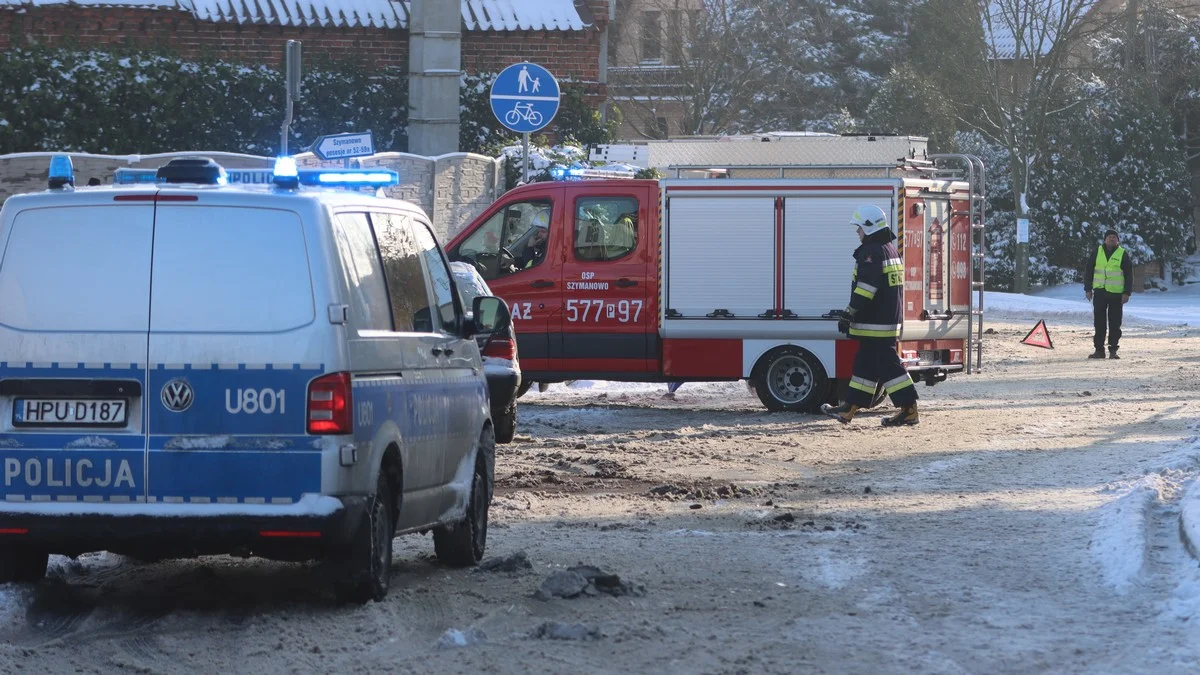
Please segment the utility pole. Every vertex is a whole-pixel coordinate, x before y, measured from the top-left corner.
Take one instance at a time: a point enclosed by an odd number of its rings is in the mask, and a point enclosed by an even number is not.
[[[300,97],[301,69],[301,42],[294,40],[287,40],[284,59],[286,96],[285,103],[285,116],[281,128],[281,142],[280,155],[285,157],[288,153],[288,139],[290,131],[290,126],[293,120],[293,102]]]
[[[462,20],[460,3],[446,0],[411,0],[409,17],[409,72],[410,80],[409,152],[420,155],[434,156],[458,151],[460,123],[459,99],[461,68],[461,36]]]
[[[599,62],[599,84],[607,90],[609,79],[608,67],[611,29],[611,25],[616,19],[616,0],[608,0],[608,16],[601,38]],[[600,105],[601,122],[608,123],[610,100],[607,94],[605,99]]]
[[[1024,192],[1018,192],[1016,213],[1017,223],[1017,238],[1014,274],[1014,293],[1029,293],[1028,271],[1029,251],[1029,233],[1030,225],[1028,217],[1028,209]]]

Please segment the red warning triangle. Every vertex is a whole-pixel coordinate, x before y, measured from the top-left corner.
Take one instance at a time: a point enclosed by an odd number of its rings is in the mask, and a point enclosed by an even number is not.
[[[1047,328],[1044,319],[1039,321],[1021,342],[1023,344],[1050,349],[1054,348]]]

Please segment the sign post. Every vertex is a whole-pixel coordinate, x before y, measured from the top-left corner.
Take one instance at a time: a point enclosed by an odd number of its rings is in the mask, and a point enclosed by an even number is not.
[[[286,156],[288,152],[288,137],[293,116],[293,106],[294,100],[299,98],[300,94],[301,72],[301,42],[294,40],[288,40],[286,44],[285,61],[286,73],[285,77],[286,89],[285,117],[281,129],[281,156]]]
[[[312,146],[312,150],[321,160],[333,160],[340,159],[344,160],[344,165],[348,167],[350,158],[373,155],[375,152],[372,133],[368,131],[360,133],[350,133],[322,136],[315,141]]]
[[[561,95],[559,84],[552,74],[542,66],[527,61],[506,67],[493,81],[490,93],[491,108],[498,121],[507,128],[523,135],[523,163],[522,180],[527,180],[529,171],[529,135],[548,125],[558,111]]]

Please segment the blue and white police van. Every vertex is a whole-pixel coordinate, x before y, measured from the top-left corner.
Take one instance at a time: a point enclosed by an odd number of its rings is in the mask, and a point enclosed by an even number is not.
[[[396,183],[398,176],[387,169],[298,171],[293,159],[281,158],[268,185],[228,184],[229,172],[207,158],[178,159],[150,173],[128,172],[116,185],[75,189],[69,155],[52,157],[48,191],[8,198],[0,215],[0,583],[37,580],[45,574],[49,554],[75,555],[99,549],[153,558],[222,554],[328,561],[339,597],[358,602],[382,598],[388,590],[393,536],[431,531],[438,560],[456,566],[476,564],[484,553],[494,468],[494,432],[476,335],[508,331],[508,307],[496,297],[479,297],[464,309],[444,255],[420,207],[352,189]]]

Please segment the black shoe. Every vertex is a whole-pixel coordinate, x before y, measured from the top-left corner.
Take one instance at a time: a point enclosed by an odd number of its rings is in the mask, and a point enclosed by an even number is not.
[[[919,416],[916,403],[902,408],[893,416],[882,420],[882,426],[887,427],[914,425],[919,424]]]
[[[1103,350],[1098,349],[1088,356],[1089,359],[1104,359],[1105,357]]]
[[[1108,358],[1111,359],[1120,359],[1120,356],[1114,351],[1115,352],[1110,352]]]

